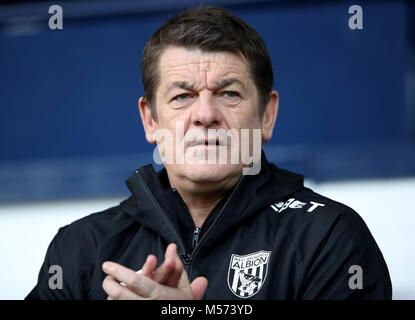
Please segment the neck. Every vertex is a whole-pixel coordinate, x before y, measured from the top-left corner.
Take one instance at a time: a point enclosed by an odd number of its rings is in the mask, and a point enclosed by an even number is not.
[[[171,187],[175,188],[179,193],[188,208],[196,227],[201,227],[208,216],[213,209],[220,201],[224,197],[227,192],[235,186],[240,177],[240,176],[231,177],[227,181],[219,182],[206,182],[202,183],[190,181],[181,178],[176,180],[175,177],[169,175],[169,179]]]

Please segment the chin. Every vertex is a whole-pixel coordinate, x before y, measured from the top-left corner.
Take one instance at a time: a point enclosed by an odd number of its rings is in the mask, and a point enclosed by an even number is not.
[[[238,165],[220,164],[193,164],[191,165],[187,165],[183,172],[186,177],[190,180],[194,182],[218,182],[241,174],[241,169]]]

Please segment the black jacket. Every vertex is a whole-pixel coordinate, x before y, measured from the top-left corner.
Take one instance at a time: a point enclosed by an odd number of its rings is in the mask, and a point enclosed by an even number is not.
[[[176,243],[190,280],[203,275],[210,281],[204,299],[392,299],[391,281],[383,256],[370,232],[361,217],[349,207],[322,196],[305,187],[302,176],[279,168],[268,162],[263,154],[260,174],[243,176],[233,190],[213,209],[200,230],[196,229],[192,219],[178,192],[170,187],[165,169],[156,173],[150,164],[137,170],[128,178],[127,183],[132,195],[117,206],[85,217],[59,229],[49,247],[38,277],[38,283],[25,299],[106,299],[107,295],[102,288],[102,283],[106,275],[101,268],[103,261],[114,261],[134,270],[140,269],[149,253],[156,255],[159,263],[163,261],[166,247],[171,242]],[[53,265],[61,265],[63,278],[62,289],[49,287],[49,280],[55,273],[48,268]]]

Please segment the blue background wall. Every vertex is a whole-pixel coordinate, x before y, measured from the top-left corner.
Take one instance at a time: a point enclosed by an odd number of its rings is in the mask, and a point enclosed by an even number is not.
[[[152,161],[153,147],[145,142],[136,102],[143,92],[140,80],[140,58],[145,42],[160,25],[174,13],[196,3],[189,1],[166,1],[154,0],[150,2],[124,1],[99,3],[80,1],[22,3],[0,6],[0,202],[128,194],[124,181],[135,168]],[[275,89],[280,93],[280,109],[273,139],[265,149],[269,158],[281,167],[302,173],[307,178],[320,181],[341,179],[378,178],[415,175],[415,116],[414,1],[321,1],[313,2],[297,1],[205,1],[204,3],[224,6],[253,26],[265,40],[274,65]],[[63,10],[64,30],[48,30],[48,9],[50,4],[61,4]],[[354,3],[363,7],[363,30],[350,30],[348,26],[348,9]]]

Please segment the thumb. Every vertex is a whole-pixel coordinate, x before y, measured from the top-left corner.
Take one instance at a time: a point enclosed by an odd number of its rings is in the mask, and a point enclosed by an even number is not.
[[[208,282],[207,278],[203,277],[198,277],[191,282],[191,286],[193,294],[195,300],[201,300],[203,297],[207,287],[208,283]]]

